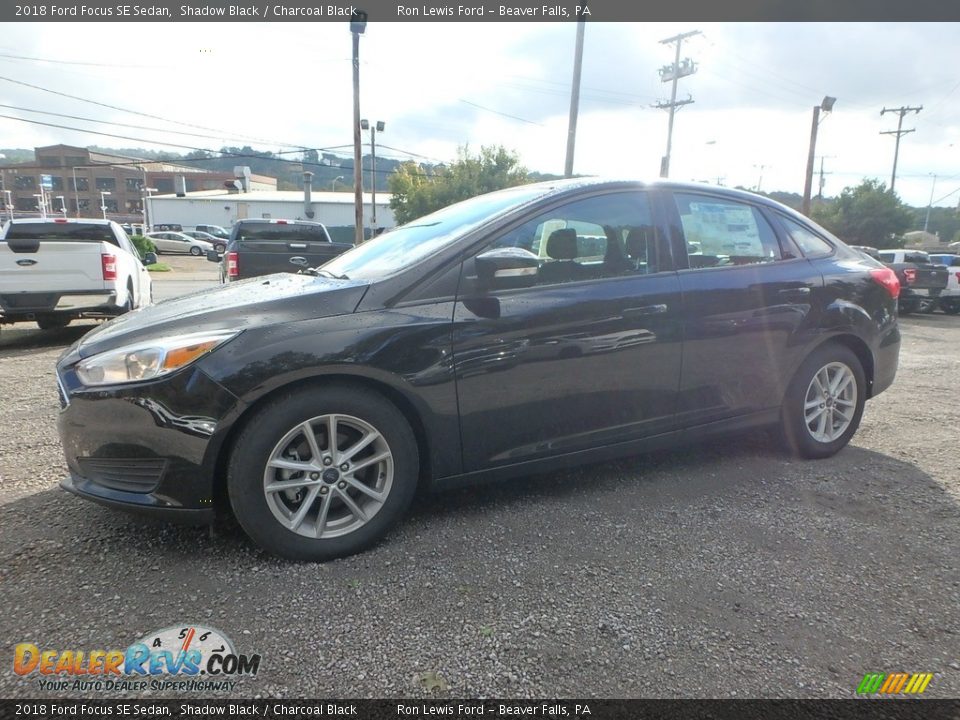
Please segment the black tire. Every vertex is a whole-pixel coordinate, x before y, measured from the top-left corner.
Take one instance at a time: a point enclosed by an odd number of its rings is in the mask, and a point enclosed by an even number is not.
[[[867,388],[864,371],[858,357],[847,347],[832,342],[816,349],[801,365],[788,387],[781,410],[781,433],[788,448],[799,456],[809,458],[825,458],[833,455],[845,446],[856,432],[862,418]],[[827,441],[815,438],[815,432],[808,425],[805,407],[809,392],[813,391],[814,378],[825,368],[837,364],[845,366],[852,372],[855,382],[855,398],[848,426],[832,440]],[[814,412],[824,405],[810,409]],[[841,405],[830,403],[831,408]]]
[[[906,301],[900,300],[902,301],[898,301],[898,315],[908,315],[919,311],[919,302],[914,300]]]
[[[940,300],[940,307],[943,312],[950,315],[960,314],[960,298],[948,298]]]
[[[200,247],[196,246],[191,246],[190,250],[189,251],[190,255],[197,257],[201,255],[202,251]]]
[[[938,306],[938,301],[935,299],[928,299],[921,301],[919,311],[923,314],[933,314]]]
[[[226,246],[224,243],[215,243],[214,248],[217,253],[221,253],[221,254],[225,252]]]
[[[358,553],[381,539],[406,512],[415,494],[419,470],[417,446],[412,430],[402,413],[378,394],[355,386],[306,387],[285,393],[256,413],[233,443],[228,469],[227,486],[231,506],[239,523],[256,544],[269,552],[287,559],[303,561],[324,561]],[[363,482],[369,486],[370,471],[386,489],[385,499],[380,504],[354,489],[352,498],[370,517],[354,529],[342,528],[344,534],[320,538],[308,535],[315,532],[320,512],[327,495],[310,494],[314,486],[321,492],[329,494],[327,519],[332,525],[351,517],[357,523],[358,518],[340,498],[352,489],[344,483],[324,478],[331,469],[338,473],[337,460],[306,487],[308,473],[295,472],[284,477],[285,470],[273,470],[268,476],[268,461],[284,448],[303,448],[311,456],[302,462],[298,451],[295,457],[299,463],[313,460],[305,435],[295,435],[300,425],[314,419],[334,414],[341,417],[337,432],[338,445],[355,443],[346,435],[353,430],[349,423],[359,420],[379,433],[380,439],[362,452],[383,453],[385,448],[391,457],[360,471],[368,474]],[[271,482],[287,482],[298,477],[306,482],[292,499],[284,492],[273,493],[269,503],[265,487],[269,476]],[[304,534],[281,523],[276,513],[288,512],[294,516],[304,507],[304,496],[312,498],[300,528]],[[316,444],[324,455],[329,449],[324,425],[318,422],[314,426]],[[392,482],[386,479],[392,470]]]
[[[68,326],[72,319],[68,316],[51,315],[47,316],[40,316],[36,318],[36,322],[41,330],[54,330],[64,328]]]

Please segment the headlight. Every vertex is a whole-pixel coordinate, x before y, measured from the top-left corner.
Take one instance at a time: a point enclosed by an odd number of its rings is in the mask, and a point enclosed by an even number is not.
[[[236,331],[191,334],[158,339],[105,352],[82,360],[76,367],[77,374],[82,383],[87,386],[113,385],[154,379],[184,367],[236,336]]]

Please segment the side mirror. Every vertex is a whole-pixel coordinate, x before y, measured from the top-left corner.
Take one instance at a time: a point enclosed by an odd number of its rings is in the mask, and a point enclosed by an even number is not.
[[[530,251],[520,248],[508,247],[494,249],[481,254],[475,258],[475,265],[478,281],[481,287],[501,289],[529,287],[536,284],[540,261],[539,257]]]
[[[143,261],[145,266],[153,265],[157,263],[158,259],[156,253],[152,252],[146,252]]]
[[[208,261],[213,262],[219,263],[222,258],[222,254],[218,253],[215,249],[206,251],[206,257]]]

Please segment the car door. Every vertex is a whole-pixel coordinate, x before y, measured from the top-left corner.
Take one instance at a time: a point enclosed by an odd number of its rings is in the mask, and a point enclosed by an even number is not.
[[[798,351],[796,345],[804,330],[817,327],[819,312],[817,300],[823,288],[823,277],[783,234],[779,237],[763,207],[736,196],[695,192],[674,192],[665,205],[672,214],[675,254],[680,257],[679,282],[682,295],[684,346],[678,408],[679,419],[686,428],[741,416],[747,421],[768,413],[774,420]]]
[[[673,429],[681,357],[678,280],[652,212],[650,197],[643,191],[616,191],[570,200],[530,214],[493,238],[463,264],[452,333],[452,350],[460,414],[464,467],[467,472],[629,441],[663,433]],[[480,281],[477,258],[506,248],[532,256],[533,276],[506,277],[501,284],[487,287]]]
[[[169,233],[161,232],[150,236],[151,239],[160,252],[176,252],[176,246],[172,244],[169,238]]]

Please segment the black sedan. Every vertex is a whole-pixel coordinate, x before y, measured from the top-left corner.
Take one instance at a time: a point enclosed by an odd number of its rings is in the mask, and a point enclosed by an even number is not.
[[[293,559],[322,560],[358,552],[383,536],[410,506],[418,484],[442,486],[481,477],[515,477],[751,428],[777,425],[792,450],[805,457],[828,457],[845,446],[858,427],[866,400],[886,389],[895,377],[900,343],[896,312],[899,285],[892,270],[849,248],[820,227],[780,204],[746,193],[697,185],[576,180],[516,187],[464,201],[373,239],[307,274],[260,277],[162,303],[121,317],[88,334],[60,358],[57,368],[62,401],[59,428],[70,472],[63,488],[103,504],[203,523],[228,506],[254,541],[273,553]]]

